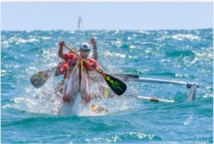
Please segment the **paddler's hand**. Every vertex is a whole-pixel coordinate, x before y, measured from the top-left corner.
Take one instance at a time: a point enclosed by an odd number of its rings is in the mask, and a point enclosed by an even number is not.
[[[59,47],[62,48],[64,46],[65,42],[66,41],[60,41],[59,43]]]
[[[93,63],[92,62],[91,67],[95,69],[96,67],[97,66]]]
[[[93,39],[92,37],[90,42],[93,46],[94,48],[96,46],[97,42],[98,41],[94,38]]]

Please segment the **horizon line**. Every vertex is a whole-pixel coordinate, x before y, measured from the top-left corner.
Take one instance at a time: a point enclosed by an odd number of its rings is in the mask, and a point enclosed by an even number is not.
[[[79,29],[74,30],[58,29],[42,30],[42,29],[26,30],[0,30],[3,31],[96,31],[94,30],[101,31],[118,31],[116,30],[123,31],[141,31],[139,30],[146,31],[150,31],[165,30],[191,30],[206,29],[213,29],[213,27],[211,28],[212,27],[208,28],[210,27],[206,28],[189,28],[191,29],[186,28],[176,29],[172,28],[166,29],[91,29],[77,30]]]

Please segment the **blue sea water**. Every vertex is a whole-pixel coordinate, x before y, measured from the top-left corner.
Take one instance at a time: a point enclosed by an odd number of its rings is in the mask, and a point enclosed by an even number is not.
[[[1,142],[6,143],[114,143],[197,143],[213,143],[213,29],[196,29],[194,30],[162,30],[152,31],[134,30],[136,31],[116,30],[109,31],[103,30],[79,31],[1,31]],[[92,100],[92,103],[96,103],[109,110],[109,114],[96,114],[83,110],[72,115],[59,115],[55,113],[55,108],[47,99],[45,102],[37,101],[35,98],[39,90],[34,88],[30,81],[30,77],[37,72],[56,66],[60,60],[57,55],[59,41],[64,40],[67,45],[78,47],[83,42],[89,42],[91,37],[97,38],[98,53],[99,57],[98,61],[105,71],[105,72],[110,73],[135,74],[141,77],[189,82],[196,82],[201,86],[197,90],[197,100],[193,101],[187,101],[188,94],[189,90],[185,86],[137,82],[127,82],[128,89],[127,93],[176,101],[176,103],[159,103],[128,99],[118,99]],[[56,83],[60,81],[62,77],[53,77],[51,81],[45,86],[50,90],[54,88]],[[64,48],[65,53],[69,51]]]

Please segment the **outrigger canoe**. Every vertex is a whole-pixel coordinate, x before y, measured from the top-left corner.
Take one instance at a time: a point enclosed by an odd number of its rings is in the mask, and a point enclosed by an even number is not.
[[[67,78],[65,79],[65,83],[62,88],[62,90],[63,90],[61,94],[65,102],[74,103],[77,95],[80,94],[82,104],[87,104],[90,100],[92,98],[109,98],[116,97],[116,95],[121,96],[118,98],[133,98],[139,100],[148,100],[154,102],[161,102],[174,103],[174,101],[170,100],[158,99],[154,97],[134,96],[127,96],[123,93],[127,90],[126,84],[123,81],[148,82],[151,83],[163,83],[168,84],[185,85],[189,90],[188,101],[192,101],[196,100],[196,89],[199,88],[199,84],[195,83],[184,82],[174,81],[156,79],[146,78],[142,78],[136,75],[124,74],[112,74],[116,77],[114,77],[111,75],[107,74],[102,71],[95,68],[96,71],[100,74],[101,74],[98,78],[98,80],[100,76],[104,78],[105,79],[100,79],[106,81],[108,85],[109,86],[105,87],[103,91],[96,93],[90,93],[89,80],[89,78],[83,66],[83,61],[87,63],[88,62],[84,59],[80,59],[82,58],[68,47],[69,46],[63,45],[67,48],[73,53],[79,57],[79,59],[74,67],[72,67],[68,74]],[[51,68],[51,69],[44,71],[39,72],[35,74],[30,78],[31,82],[35,88],[39,88],[43,86],[48,80],[51,76],[55,68]],[[95,105],[92,105],[93,112],[97,109],[101,110],[103,108]],[[114,92],[112,95],[112,91]],[[111,89],[108,88],[110,87]]]

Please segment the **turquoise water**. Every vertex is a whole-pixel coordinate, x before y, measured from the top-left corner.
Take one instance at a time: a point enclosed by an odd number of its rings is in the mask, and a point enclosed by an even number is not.
[[[167,143],[177,142],[182,143],[192,143],[196,142],[213,143],[213,29],[198,29],[194,30],[177,30],[143,31],[139,30],[133,31],[86,31],[82,32],[78,31],[2,31],[1,36],[1,143],[11,143],[15,142],[24,143],[109,143],[143,143],[154,142],[158,143],[162,142]],[[121,99],[93,100],[92,103],[96,103],[108,109],[109,114],[95,114],[84,109],[74,114],[64,115],[59,115],[55,113],[56,107],[50,104],[50,100],[39,101],[34,98],[39,94],[39,90],[34,88],[30,82],[30,77],[36,72],[50,68],[57,65],[60,60],[57,55],[58,51],[58,42],[64,39],[67,45],[79,47],[80,43],[89,41],[91,37],[96,37],[98,41],[98,51],[99,57],[98,61],[105,71],[109,73],[138,74],[140,77],[191,82],[196,82],[201,86],[197,90],[197,100],[189,102],[187,99],[189,90],[185,86],[136,82],[127,82],[128,87],[127,94],[131,94],[173,100],[177,102],[172,104],[126,99]],[[45,89],[52,90],[62,77],[53,78],[45,87]]]

